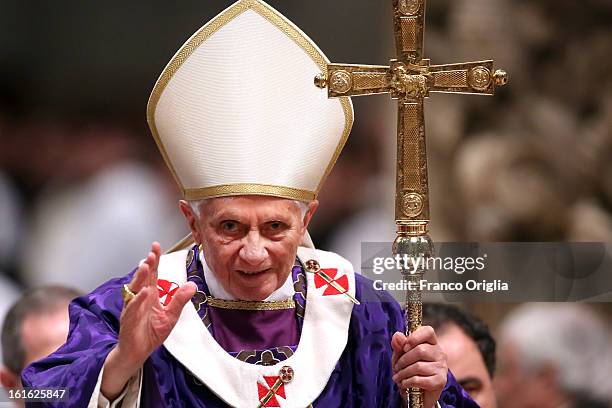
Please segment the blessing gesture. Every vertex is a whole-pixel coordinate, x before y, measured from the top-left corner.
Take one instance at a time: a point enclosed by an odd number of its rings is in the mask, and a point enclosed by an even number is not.
[[[163,343],[176,324],[184,306],[196,292],[196,285],[190,282],[181,286],[176,292],[168,305],[164,307],[159,301],[157,283],[159,261],[161,256],[160,243],[154,242],[146,259],[138,268],[132,280],[124,289],[124,306],[120,319],[120,328],[118,342],[115,348],[109,354],[105,363],[101,387],[102,392],[107,399],[113,400],[120,394],[128,381],[144,363],[151,353]]]

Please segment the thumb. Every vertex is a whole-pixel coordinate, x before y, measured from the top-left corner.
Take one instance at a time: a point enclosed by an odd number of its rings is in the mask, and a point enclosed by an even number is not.
[[[400,332],[397,332],[393,334],[391,342],[391,346],[394,352],[401,353],[403,352],[403,348],[407,339],[407,338],[404,334]]]
[[[394,367],[398,360],[401,355],[403,355],[403,348],[407,339],[405,335],[401,332],[397,332],[392,336],[391,345],[393,350],[392,359],[392,367]]]
[[[182,285],[177,291],[169,304],[166,308],[166,314],[177,321],[185,305],[194,295],[197,289],[196,285],[192,282],[188,282]]]

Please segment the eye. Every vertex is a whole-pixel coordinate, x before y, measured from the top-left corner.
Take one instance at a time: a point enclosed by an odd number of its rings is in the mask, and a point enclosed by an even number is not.
[[[460,384],[465,391],[469,393],[475,393],[479,392],[482,388],[483,387],[483,383],[479,380],[474,378],[475,379],[470,379],[462,381],[460,381]]]
[[[281,221],[274,220],[266,223],[265,226],[266,231],[270,234],[277,234],[282,232],[286,230],[286,224]]]
[[[283,224],[279,221],[274,221],[269,223],[269,226],[271,230],[279,230],[282,228]]]
[[[227,232],[229,233],[233,232],[237,232],[239,226],[238,222],[231,220],[226,220],[221,223],[221,228],[223,232]]]

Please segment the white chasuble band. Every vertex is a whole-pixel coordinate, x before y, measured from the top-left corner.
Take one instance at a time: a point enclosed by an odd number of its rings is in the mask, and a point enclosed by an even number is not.
[[[275,397],[282,408],[304,408],[314,402],[324,389],[348,341],[348,333],[353,304],[348,297],[329,289],[326,285],[315,284],[315,274],[307,273],[307,292],[306,307],[302,331],[296,352],[286,360],[270,366],[263,366],[246,363],[231,356],[219,345],[202,322],[193,304],[189,301],[184,308],[177,324],[164,344],[167,350],[198,379],[231,407],[258,407],[262,388],[273,388],[273,379],[278,378],[282,368],[288,365],[293,371],[293,377],[290,382],[283,384],[283,392]],[[355,297],[355,278],[352,266],[348,261],[334,253],[300,247],[297,255],[303,263],[312,259],[317,260],[323,270],[332,271],[336,279],[347,283],[349,293]],[[159,267],[159,278],[181,285],[186,282],[185,261],[188,250],[162,256]]]

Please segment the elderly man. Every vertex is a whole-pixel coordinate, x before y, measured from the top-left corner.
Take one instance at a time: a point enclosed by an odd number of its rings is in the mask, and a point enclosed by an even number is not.
[[[533,303],[523,305],[512,311],[502,324],[500,330],[499,367],[495,383],[495,387],[500,408],[559,408],[609,408],[612,401],[612,384],[610,377],[612,370],[612,339],[609,326],[588,305],[575,303]]]
[[[76,302],[71,309],[71,334],[65,347],[24,373],[24,382],[33,386],[68,386],[71,406],[174,407],[400,407],[407,387],[423,387],[425,408],[441,405],[461,407],[476,406],[447,371],[445,357],[431,328],[424,327],[404,337],[404,319],[399,306],[386,292],[375,292],[370,281],[355,273],[350,263],[336,254],[313,249],[306,229],[317,207],[316,195],[348,136],[352,122],[352,109],[349,98],[331,100],[312,83],[315,75],[325,69],[327,59],[301,31],[265,3],[255,0],[240,0],[195,33],[168,64],[154,88],[147,108],[150,129],[185,198],[179,205],[190,227],[193,244],[163,256],[157,242],[137,269],[125,277],[112,280]]]

